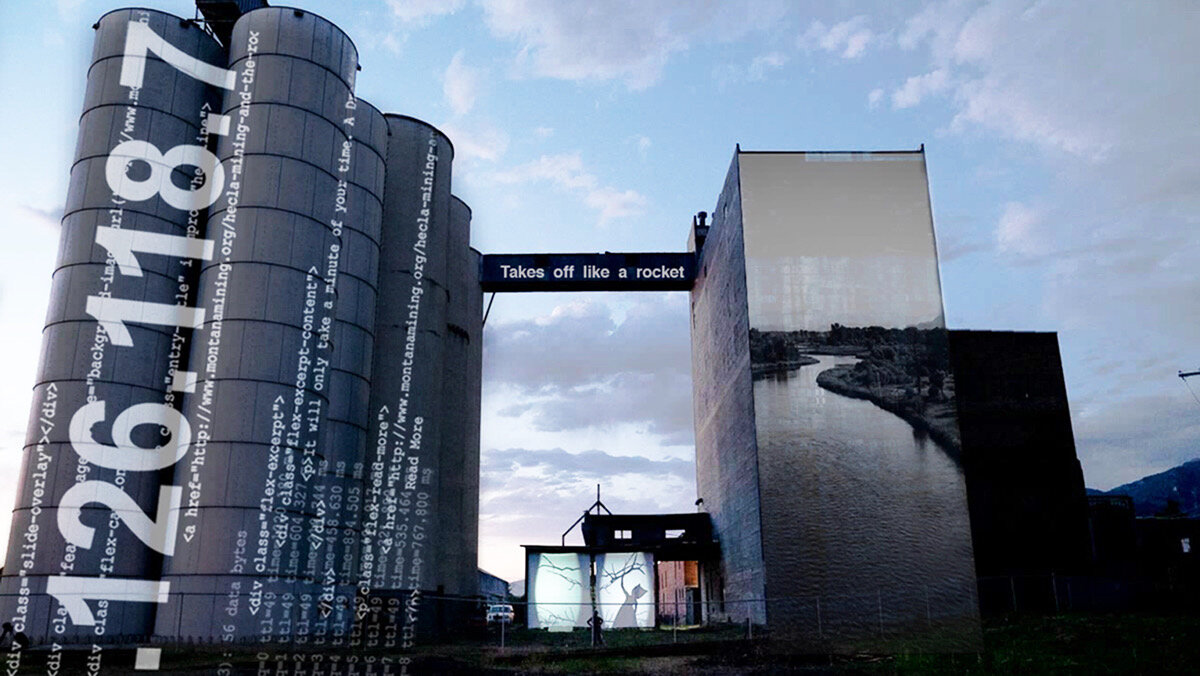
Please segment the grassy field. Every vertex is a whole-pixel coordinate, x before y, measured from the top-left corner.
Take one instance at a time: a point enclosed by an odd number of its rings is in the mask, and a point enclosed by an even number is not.
[[[832,656],[799,656],[789,653],[787,645],[764,638],[746,641],[743,627],[679,632],[677,643],[672,643],[670,632],[608,632],[604,649],[592,650],[584,633],[540,635],[541,643],[517,630],[503,651],[497,645],[431,648],[425,657],[437,673],[550,674],[931,674],[1200,674],[1200,615],[1180,616],[1129,614],[1125,615],[1069,615],[994,619],[984,622],[984,650],[977,654],[919,654]]]
[[[984,623],[982,652],[966,654],[924,654],[907,651],[898,643],[892,655],[797,655],[788,643],[758,634],[748,641],[745,626],[705,627],[675,632],[626,630],[605,631],[606,646],[592,649],[588,632],[554,633],[517,629],[506,632],[504,649],[496,632],[477,640],[417,646],[408,674],[694,674],[712,676],[742,674],[912,674],[1200,674],[1200,615],[1127,614],[1032,616],[992,619]],[[400,674],[393,654],[354,655],[355,667],[347,672],[349,652],[296,654],[262,661],[251,649],[214,646],[185,651],[166,649],[160,673],[236,676],[243,674]],[[16,673],[47,673],[46,656],[32,651]],[[69,656],[58,673],[85,673],[87,650]],[[136,673],[116,666],[123,661],[131,665],[131,654],[121,660],[116,652],[108,652],[102,674]],[[394,664],[385,670],[380,663],[389,657]],[[228,669],[214,668],[223,661]]]

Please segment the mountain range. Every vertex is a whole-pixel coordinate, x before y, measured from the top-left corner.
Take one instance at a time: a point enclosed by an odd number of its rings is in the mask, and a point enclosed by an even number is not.
[[[1200,517],[1200,457],[1162,472],[1144,477],[1136,481],[1118,486],[1107,491],[1087,489],[1088,495],[1126,495],[1133,498],[1137,516],[1152,516],[1167,512],[1169,499],[1177,505],[1179,513],[1194,517]]]

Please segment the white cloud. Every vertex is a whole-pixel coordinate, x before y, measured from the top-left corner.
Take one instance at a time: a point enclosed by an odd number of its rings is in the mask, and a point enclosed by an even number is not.
[[[885,93],[882,88],[875,88],[868,95],[868,103],[870,108],[873,109],[877,108],[883,99]]]
[[[535,160],[508,170],[493,173],[488,177],[492,182],[504,185],[512,185],[539,182],[546,182],[566,191],[578,194],[582,197],[585,205],[599,212],[599,222],[602,226],[611,219],[641,214],[648,201],[642,194],[630,189],[622,190],[614,187],[602,185],[597,177],[585,169],[580,153],[566,154],[544,155]]]
[[[534,135],[539,138],[548,138],[554,134],[554,129],[549,127],[543,126],[538,126],[533,131]]]
[[[947,69],[938,69],[925,74],[911,77],[907,79],[903,86],[893,92],[891,97],[893,109],[903,109],[918,105],[926,96],[939,93],[946,90],[949,85]]]
[[[993,74],[968,81],[959,86],[956,95],[960,108],[952,123],[953,129],[960,130],[972,125],[991,129],[1016,140],[1032,142],[1050,150],[1056,150],[1094,160],[1102,159],[1112,148],[1111,136],[1099,128],[1103,123],[1100,119],[1078,117],[1065,110],[1063,116],[1041,104],[1039,95],[1034,95],[1017,82]]]
[[[1076,433],[1081,450],[1080,457],[1088,466],[1087,481],[1089,486],[1107,490],[1117,485],[1139,479],[1147,475],[1160,472],[1200,456],[1195,442],[1200,435],[1200,424],[1197,420],[1197,405],[1184,386],[1178,385],[1160,395],[1114,398],[1103,405],[1077,414]]]
[[[484,122],[478,122],[471,124],[461,124],[457,122],[443,123],[440,127],[454,144],[456,160],[482,160],[491,162],[499,159],[506,152],[509,142],[509,135],[502,130]]]
[[[908,20],[896,43],[908,50],[927,47],[936,72],[947,70],[957,109],[952,128],[958,131],[984,130],[1094,162],[1122,154],[1123,149],[1145,156],[1175,147],[1153,147],[1156,139],[1183,137],[1196,144],[1197,128],[1188,117],[1168,113],[1194,106],[1200,98],[1200,60],[1194,59],[1194,46],[1200,38],[1200,25],[1190,11],[1173,4],[991,2],[982,4],[953,0],[929,5]],[[1130,39],[1130,35],[1151,36],[1155,39]]]
[[[395,55],[399,55],[402,50],[402,43],[407,40],[407,37],[402,38],[398,38],[392,33],[388,33],[381,39],[380,43],[386,50]]]
[[[721,40],[735,40],[748,33],[771,28],[789,8],[784,0],[723,2],[717,4],[702,2],[663,3],[638,0],[610,0],[602,4],[553,0],[482,0],[486,22],[495,36],[516,41],[520,46],[518,66],[532,75],[579,81],[620,79],[632,90],[646,89],[659,81],[666,64],[673,55],[688,50],[694,41],[715,36]]]
[[[494,173],[491,178],[497,183],[510,185],[536,181],[547,181],[567,189],[590,189],[596,185],[596,177],[584,171],[582,159],[578,153],[570,154],[544,155],[533,161],[508,170]]]
[[[811,50],[819,48],[831,53],[841,53],[842,58],[853,59],[860,57],[876,36],[867,26],[867,16],[861,15],[828,27],[818,19],[812,22],[806,32],[799,37],[797,43],[802,48]]]
[[[751,81],[760,81],[764,80],[769,69],[776,69],[781,67],[786,64],[788,59],[786,55],[778,52],[773,52],[768,54],[757,56],[751,63],[748,69],[748,79]]]
[[[1041,248],[1038,243],[1039,237],[1036,227],[1042,222],[1042,214],[1037,210],[1017,202],[1010,202],[1005,205],[1004,210],[998,222],[996,233],[996,239],[999,250],[1005,253],[1028,254],[1037,253]]]
[[[946,0],[942,2],[930,2],[919,12],[907,20],[897,39],[897,43],[903,50],[913,50],[924,44],[928,44],[935,61],[942,62],[949,58],[958,37],[958,30],[976,4],[973,0]]]
[[[465,0],[388,0],[388,4],[395,16],[406,22],[419,22],[454,13],[465,5]]]
[[[443,83],[443,92],[455,116],[463,116],[474,107],[483,74],[481,70],[467,66],[464,62],[464,53],[461,49],[455,54],[445,72]]]
[[[532,319],[489,324],[484,336],[488,388],[511,387],[498,414],[502,417],[521,417],[524,429],[576,433],[590,428],[635,425],[660,438],[660,446],[692,445],[691,379],[686,300],[664,294],[645,294],[618,320],[606,302],[591,300],[557,306],[551,314]]]
[[[84,5],[84,0],[56,0],[55,4],[58,14],[63,18],[68,19],[76,17],[80,15],[80,8]]]
[[[653,144],[651,139],[644,135],[639,134],[630,138],[630,142],[636,146],[639,154],[642,158],[645,158],[650,148]]]
[[[584,199],[586,205],[600,212],[599,220],[602,225],[613,219],[618,218],[638,215],[644,212],[647,202],[646,197],[631,189],[622,190],[605,186],[588,191]]]
[[[719,63],[712,68],[712,77],[716,82],[718,89],[723,90],[730,85],[765,81],[770,70],[779,69],[789,61],[787,55],[777,52],[773,52],[755,57],[749,64],[743,65],[729,62]]]

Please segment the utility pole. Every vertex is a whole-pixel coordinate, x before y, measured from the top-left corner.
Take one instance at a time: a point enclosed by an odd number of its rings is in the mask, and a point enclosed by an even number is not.
[[[1187,371],[1180,370],[1178,374],[1181,379],[1199,405],[1200,403],[1200,397],[1191,387],[1187,379],[1190,377],[1195,377],[1200,376],[1200,369],[1197,370]]]

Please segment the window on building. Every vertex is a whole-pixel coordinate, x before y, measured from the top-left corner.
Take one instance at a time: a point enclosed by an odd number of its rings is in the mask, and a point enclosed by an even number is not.
[[[632,534],[630,530],[614,530],[614,538],[620,540],[628,540],[632,539]]]

